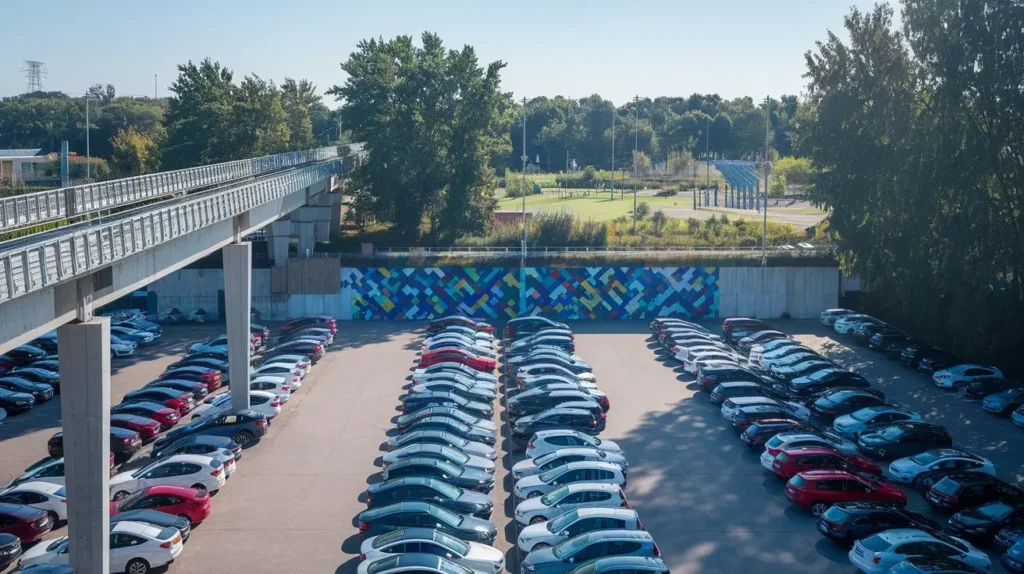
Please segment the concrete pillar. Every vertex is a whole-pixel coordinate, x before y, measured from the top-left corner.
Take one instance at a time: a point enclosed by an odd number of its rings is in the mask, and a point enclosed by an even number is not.
[[[268,245],[270,257],[273,261],[275,266],[285,266],[287,262],[290,240],[292,223],[287,219],[282,221],[276,221],[270,224],[268,232]]]
[[[249,409],[250,353],[250,324],[252,263],[251,244],[247,242],[226,245],[223,249],[223,262],[225,286],[225,310],[229,353],[228,354],[231,400],[232,410]]]
[[[62,393],[60,401],[64,441],[64,456],[67,498],[70,567],[83,574],[106,574],[109,570],[109,516],[110,340],[110,319],[105,317],[95,317],[85,321],[67,324],[58,328],[59,365]]]
[[[294,213],[294,220],[296,224],[298,235],[298,257],[305,257],[314,250],[316,233],[315,224],[317,216],[317,207],[304,206],[297,209]]]

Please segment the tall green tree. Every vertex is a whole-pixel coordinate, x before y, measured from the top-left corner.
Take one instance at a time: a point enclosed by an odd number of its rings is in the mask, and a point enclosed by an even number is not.
[[[163,147],[162,163],[166,168],[176,169],[225,161],[235,156],[231,140],[234,99],[233,73],[208,57],[197,65],[192,62],[178,66],[179,76],[169,88],[174,95],[169,99],[165,124],[167,131],[166,141]]]
[[[231,112],[231,136],[232,153],[237,159],[282,153],[289,150],[290,132],[287,115],[283,106],[281,94],[273,82],[266,81],[255,75],[245,77],[236,90]]]
[[[315,85],[306,80],[297,81],[287,77],[281,87],[281,102],[286,115],[289,129],[289,147],[293,150],[311,149],[314,145],[314,138],[312,116],[313,107],[318,105],[326,109],[320,101],[320,97],[317,93]]]

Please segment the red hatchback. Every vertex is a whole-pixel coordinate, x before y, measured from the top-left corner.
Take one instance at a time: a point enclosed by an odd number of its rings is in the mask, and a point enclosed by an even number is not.
[[[16,504],[0,503],[0,532],[15,535],[24,543],[36,541],[53,528],[54,522],[46,511],[28,506]]]
[[[193,409],[195,399],[193,393],[169,388],[151,387],[145,387],[128,393],[123,397],[123,402],[153,401],[177,410],[182,417]]]
[[[143,509],[157,510],[172,515],[187,518],[192,525],[200,523],[210,515],[212,506],[209,492],[203,489],[196,489],[177,486],[162,485],[144,488],[119,501],[111,501],[109,511],[111,516],[121,512]]]
[[[890,502],[899,507],[905,506],[907,502],[907,495],[894,486],[871,477],[841,470],[812,470],[800,473],[790,478],[785,487],[785,495],[790,502],[809,510],[816,516],[821,516],[834,502],[865,501]]]
[[[479,356],[464,349],[458,348],[443,348],[425,353],[420,357],[419,368],[425,368],[437,363],[446,362],[453,362],[465,365],[479,371],[492,371],[496,366],[496,361],[490,357]]]
[[[781,478],[788,479],[797,474],[812,470],[833,469],[865,473],[878,476],[882,475],[882,469],[871,460],[860,456],[841,454],[830,448],[822,447],[785,448],[776,454],[772,464],[772,471]]]
[[[161,430],[161,425],[158,421],[151,419],[129,414],[110,414],[110,426],[136,431],[142,439],[143,443],[147,443],[155,439]]]
[[[161,430],[168,430],[176,425],[181,419],[179,412],[175,409],[166,406],[161,403],[147,402],[132,402],[122,403],[116,406],[111,409],[112,414],[129,414],[151,419],[157,421],[161,426]]]

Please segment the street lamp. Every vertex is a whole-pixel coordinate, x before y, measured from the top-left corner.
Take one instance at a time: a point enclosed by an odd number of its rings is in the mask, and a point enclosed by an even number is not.
[[[521,267],[525,267],[525,262],[527,246],[527,235],[526,202],[525,175],[527,161],[526,146],[526,97],[523,98],[522,119],[522,146],[523,146],[521,159],[522,159],[521,185],[522,205],[522,233],[521,256]]]
[[[770,97],[766,96],[765,104],[766,126],[766,132],[764,149],[763,154],[760,160],[760,165],[764,170],[764,191],[763,214],[762,247],[762,267],[767,265],[766,245],[767,225],[767,215],[768,195],[769,179],[771,166],[770,143],[771,126],[770,119]]]

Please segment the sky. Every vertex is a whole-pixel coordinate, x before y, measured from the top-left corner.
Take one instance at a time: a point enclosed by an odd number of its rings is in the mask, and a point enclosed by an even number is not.
[[[826,38],[828,29],[841,35],[843,19],[853,5],[868,10],[875,0],[641,0],[522,0],[518,2],[451,0],[365,0],[357,3],[344,0],[182,0],[154,3],[135,0],[47,1],[43,10],[37,1],[6,0],[0,44],[0,97],[25,92],[24,60],[45,62],[44,89],[81,95],[92,83],[113,84],[120,95],[167,96],[179,64],[210,57],[235,72],[236,80],[249,73],[280,82],[286,77],[311,79],[322,92],[346,80],[340,66],[361,39],[437,32],[448,47],[474,46],[482,64],[503,60],[502,90],[513,92],[516,98],[559,95],[582,97],[596,93],[620,105],[637,94],[648,97],[716,93],[728,99],[748,95],[757,100],[767,95],[800,94],[804,89],[804,53]],[[325,97],[325,103],[336,108],[333,97]]]

